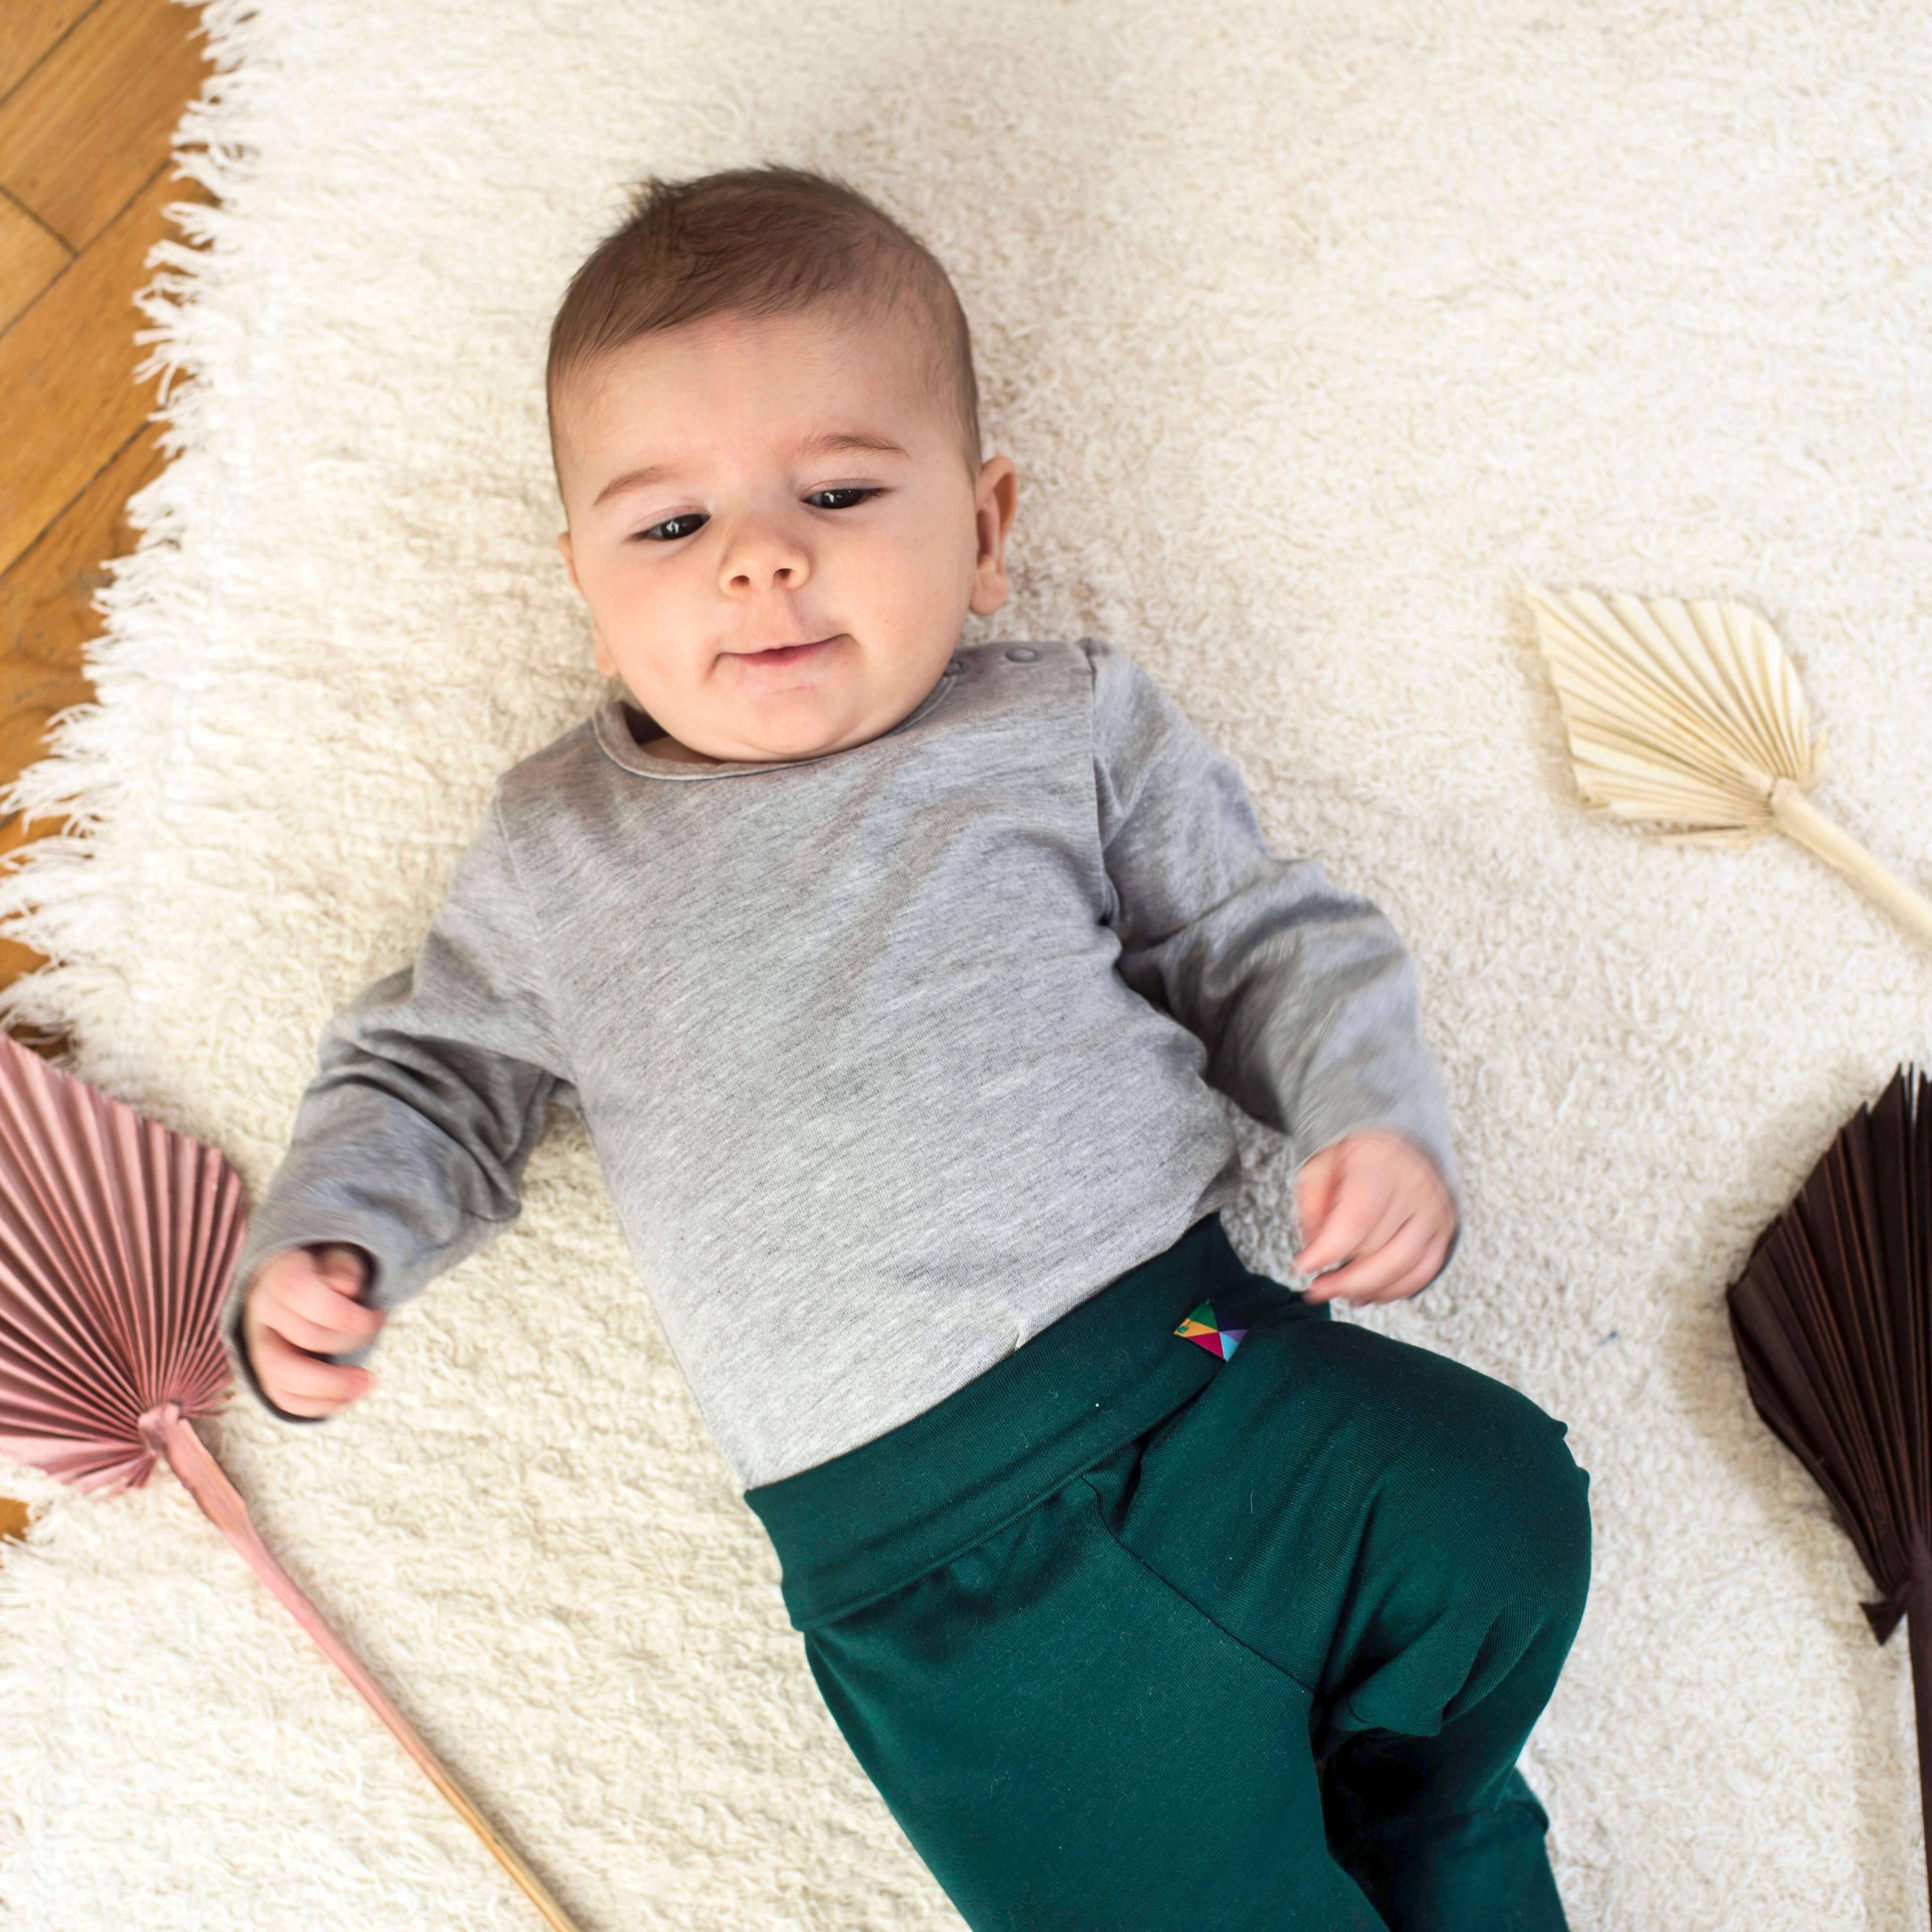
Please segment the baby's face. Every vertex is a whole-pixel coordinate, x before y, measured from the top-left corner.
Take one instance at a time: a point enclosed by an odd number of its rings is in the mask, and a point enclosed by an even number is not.
[[[824,304],[791,316],[712,317],[640,338],[580,370],[556,399],[560,481],[568,527],[559,546],[592,615],[598,668],[617,678],[672,742],[659,752],[704,760],[764,761],[814,756],[865,742],[892,728],[933,688],[958,644],[967,611],[990,614],[1005,600],[1004,544],[1017,496],[1014,465],[999,456],[969,473],[948,400],[932,393],[925,339],[909,320],[865,326],[842,309]]]

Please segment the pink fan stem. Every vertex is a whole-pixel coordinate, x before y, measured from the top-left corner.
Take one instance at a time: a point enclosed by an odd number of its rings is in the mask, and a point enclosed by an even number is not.
[[[196,1502],[347,1679],[526,1894],[556,1932],[580,1932],[574,1922],[513,1849],[499,1837],[446,1772],[420,1736],[269,1550],[253,1523],[244,1502],[183,1412],[178,1402],[170,1400],[146,1412],[140,1420],[142,1436],[166,1460]]]

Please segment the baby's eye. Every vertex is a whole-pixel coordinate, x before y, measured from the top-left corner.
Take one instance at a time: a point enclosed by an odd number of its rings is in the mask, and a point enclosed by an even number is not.
[[[638,537],[662,542],[674,542],[692,533],[710,519],[694,513],[674,518],[638,532]],[[839,498],[853,500],[850,502],[829,502],[818,506],[830,510],[856,506],[856,503],[883,493],[877,486],[842,486],[810,493],[805,500],[811,503],[820,498]]]
[[[689,534],[708,519],[695,514],[687,514],[672,518],[638,532],[640,537],[666,542],[674,541]],[[685,525],[692,526],[692,530],[678,526]]]

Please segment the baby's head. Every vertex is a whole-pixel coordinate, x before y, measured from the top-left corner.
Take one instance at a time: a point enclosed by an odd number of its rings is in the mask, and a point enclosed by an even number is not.
[[[876,738],[914,710],[943,674],[968,612],[992,614],[1006,595],[1003,548],[1017,499],[1015,466],[1003,456],[982,462],[968,324],[944,270],[914,236],[844,183],[800,170],[771,166],[644,186],[631,217],[578,270],[552,327],[548,380],[552,448],[568,526],[559,547],[592,615],[598,668],[617,679],[679,749],[713,760],[769,761],[816,756]]]

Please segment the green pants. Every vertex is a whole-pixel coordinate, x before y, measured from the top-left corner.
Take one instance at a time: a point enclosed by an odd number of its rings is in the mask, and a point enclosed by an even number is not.
[[[1565,1427],[1516,1390],[1444,1357],[1350,1323],[1243,1265],[1214,1214],[932,1409],[844,1456],[746,1494],[779,1552],[787,1604],[830,1711],[909,1839],[974,1932],[1551,1932],[1566,1925],[1544,1848],[1547,1816],[1515,1766],[1581,1622],[1590,1562],[1588,1478],[1564,1446]],[[1205,1301],[1211,1310],[1192,1338],[1174,1333]]]

